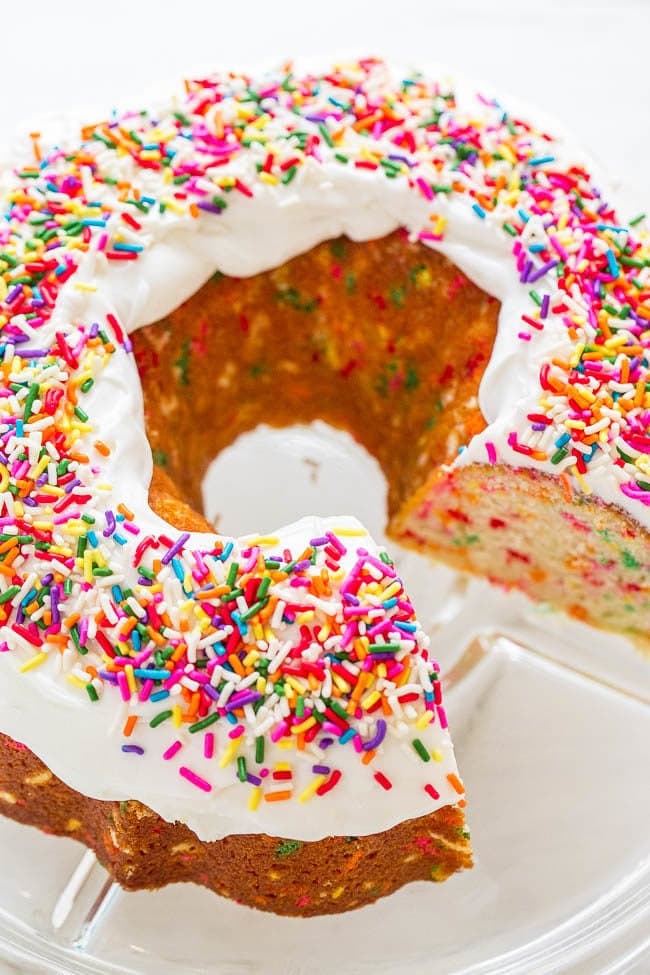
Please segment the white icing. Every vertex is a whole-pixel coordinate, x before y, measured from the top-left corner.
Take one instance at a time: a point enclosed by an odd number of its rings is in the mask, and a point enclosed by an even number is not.
[[[528,289],[518,279],[509,240],[497,226],[498,213],[482,222],[459,197],[437,197],[434,206],[401,180],[387,180],[383,174],[341,166],[326,155],[322,164],[308,159],[290,186],[255,184],[254,200],[232,193],[227,210],[218,217],[204,213],[196,220],[154,211],[141,218],[146,249],[134,263],[116,266],[94,251],[84,257],[74,278],[66,285],[50,326],[73,320],[103,320],[112,311],[130,332],[165,315],[196,291],[216,270],[243,277],[271,268],[325,240],[344,234],[355,240],[374,239],[404,225],[417,236],[433,209],[448,220],[443,241],[430,243],[501,303],[497,341],[480,387],[480,405],[489,425],[454,463],[486,462],[485,441],[495,444],[499,458],[519,466],[531,463],[507,445],[509,431],[524,429],[525,414],[537,406],[539,366],[552,349],[566,356],[572,347],[563,325],[549,317],[545,330],[526,342],[517,341],[521,312],[529,309]],[[24,651],[0,655],[0,730],[27,744],[69,785],[90,796],[105,799],[138,798],[168,820],[184,820],[204,841],[234,833],[261,832],[309,841],[331,834],[364,834],[387,829],[401,820],[421,815],[458,798],[444,776],[456,770],[449,734],[436,723],[418,733],[428,749],[438,749],[440,762],[423,763],[396,722],[381,748],[381,770],[395,783],[392,791],[384,794],[351,747],[331,746],[344,779],[331,794],[310,802],[261,803],[255,812],[247,808],[248,793],[233,776],[232,766],[220,771],[215,760],[203,760],[198,743],[182,728],[177,737],[187,743],[176,759],[166,762],[160,758],[162,735],[146,723],[157,710],[152,705],[132,706],[132,713],[143,714],[136,741],[146,749],[146,760],[120,752],[120,730],[127,712],[116,694],[107,693],[94,705],[56,676],[53,660],[27,678],[17,672],[26,655]],[[147,507],[147,492],[153,464],[144,429],[141,393],[134,362],[119,349],[98,378],[84,404],[103,440],[112,446],[102,477],[113,489],[106,492],[106,505],[127,498],[144,533],[165,531],[165,524]],[[647,525],[649,511],[619,491],[614,467],[605,459],[590,466],[586,481],[597,496],[626,510]],[[342,518],[329,520],[307,519],[276,532],[284,544],[299,548]],[[302,755],[291,752],[297,793],[312,779],[311,764],[327,764],[329,757],[308,750]],[[213,792],[204,795],[179,777],[177,770],[191,746],[188,766],[214,783]],[[254,153],[243,153],[223,170],[253,184]],[[139,173],[143,193],[159,197],[162,187],[157,173]],[[91,294],[73,289],[73,281],[93,281],[98,290]],[[434,780],[441,798],[433,803],[422,787]],[[287,760],[287,753],[275,747],[266,762]],[[192,535],[189,549],[205,546],[204,535]],[[535,462],[534,466],[556,474],[559,468]],[[219,747],[226,729],[215,727]],[[137,540],[129,541],[124,553],[131,553]],[[373,543],[365,537],[362,543],[373,552]],[[120,163],[128,173],[129,160]]]

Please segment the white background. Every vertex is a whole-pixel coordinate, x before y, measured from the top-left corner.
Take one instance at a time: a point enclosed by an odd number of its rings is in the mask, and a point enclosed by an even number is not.
[[[1,62],[4,81],[0,103],[0,139],[44,114],[87,108],[90,117],[131,101],[138,108],[138,94],[157,83],[197,69],[274,64],[295,56],[384,55],[414,66],[438,60],[484,82],[484,89],[516,94],[559,118],[622,185],[623,219],[650,208],[647,174],[650,164],[650,0],[422,0],[285,0],[102,0],[33,0],[16,4],[3,0]]]

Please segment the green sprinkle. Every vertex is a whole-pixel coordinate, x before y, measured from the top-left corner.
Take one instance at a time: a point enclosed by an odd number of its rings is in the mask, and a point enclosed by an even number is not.
[[[188,731],[193,734],[203,730],[219,720],[220,716],[219,712],[214,712],[197,722],[189,726]]]
[[[236,562],[232,562],[230,566],[226,579],[226,583],[231,590],[236,580],[239,569],[239,564]]]
[[[640,567],[641,563],[636,559],[632,553],[627,550],[623,550],[621,557],[621,561],[626,568],[636,569]]]
[[[286,840],[277,847],[274,854],[277,859],[286,859],[296,854],[301,848],[303,844],[302,842],[294,840]]]
[[[420,739],[415,738],[412,743],[415,750],[419,756],[424,762],[430,762],[430,757],[429,753],[424,745]]]
[[[3,604],[9,601],[16,595],[20,592],[20,586],[14,585],[7,589],[4,593],[0,594],[0,604]]]
[[[33,405],[38,395],[39,389],[39,385],[35,383],[29,387],[28,393],[25,399],[24,414],[24,421],[27,422],[30,418]]]
[[[158,726],[168,719],[172,717],[172,710],[167,710],[161,712],[157,715],[152,718],[150,722],[150,727],[154,728]]]
[[[334,148],[334,143],[327,127],[324,123],[319,123],[318,128],[321,135],[323,139],[330,148]]]
[[[255,741],[255,761],[260,764],[264,761],[265,747],[265,742],[263,736],[258,736]]]
[[[237,773],[238,779],[242,782],[246,782],[247,778],[246,760],[243,756],[237,757]]]
[[[86,686],[86,690],[91,701],[96,702],[100,699],[96,689],[92,683],[88,683]]]

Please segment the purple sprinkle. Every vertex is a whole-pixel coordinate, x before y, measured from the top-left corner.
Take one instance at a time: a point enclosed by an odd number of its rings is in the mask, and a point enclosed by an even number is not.
[[[386,734],[387,726],[385,720],[379,718],[377,722],[377,729],[375,734],[372,739],[370,739],[363,744],[362,747],[364,751],[369,751],[379,746],[382,742]]]
[[[331,770],[330,767],[323,765],[312,765],[312,771],[314,774],[325,775],[329,775]]]
[[[223,208],[218,206],[215,204],[205,201],[201,201],[197,203],[197,207],[202,210],[218,215],[222,213]]]
[[[111,510],[106,510],[105,515],[107,526],[102,532],[103,536],[107,538],[111,536],[114,532],[116,528],[116,522],[114,514]]]
[[[122,747],[122,751],[126,753],[131,753],[139,755],[144,755],[144,748],[138,745],[132,744],[123,744]]]
[[[559,260],[552,260],[543,265],[532,273],[529,274],[526,280],[530,284],[535,282],[541,278],[559,264]]]
[[[167,552],[163,555],[161,560],[164,565],[169,564],[174,557],[179,553],[187,541],[190,537],[190,533],[184,532],[179,537],[175,543],[169,548]]]

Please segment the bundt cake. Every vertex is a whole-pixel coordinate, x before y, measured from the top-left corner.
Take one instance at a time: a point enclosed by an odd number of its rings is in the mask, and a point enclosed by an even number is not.
[[[214,455],[247,429],[320,419],[349,431],[379,460],[389,487],[388,531],[392,539],[643,642],[650,617],[647,529],[650,492],[649,253],[638,221],[623,225],[584,165],[558,140],[461,83],[394,71],[372,58],[321,73],[217,74],[186,82],[185,91],[152,110],[124,112],[84,129],[79,142],[46,147],[34,133],[30,159],[0,175],[4,212],[0,230],[0,812],[91,846],[118,882],[133,890],[188,879],[255,908],[306,916],[362,906],[412,880],[441,880],[472,863],[463,796],[442,701],[439,666],[391,558],[353,517],[307,518],[269,534],[218,535],[201,513],[201,480]]]

